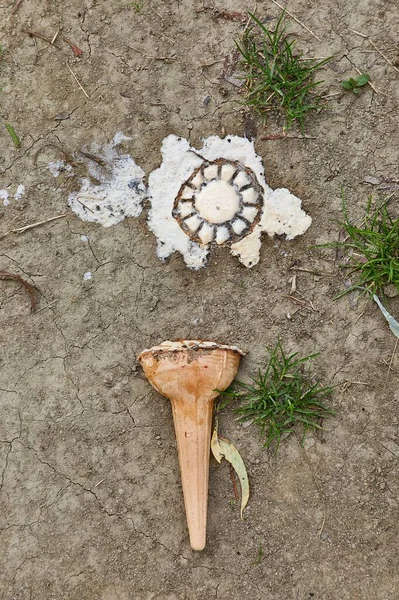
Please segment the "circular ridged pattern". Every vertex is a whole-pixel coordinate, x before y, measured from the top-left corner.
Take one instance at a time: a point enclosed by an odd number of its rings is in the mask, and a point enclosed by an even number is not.
[[[206,161],[198,168],[194,172],[187,181],[183,183],[175,200],[172,214],[186,234],[194,241],[203,245],[214,242],[219,245],[235,243],[249,234],[260,220],[263,206],[263,191],[252,170],[236,162],[220,159],[213,161]]]

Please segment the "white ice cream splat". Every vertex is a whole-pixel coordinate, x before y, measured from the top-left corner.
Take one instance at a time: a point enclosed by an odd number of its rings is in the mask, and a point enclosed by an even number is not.
[[[25,187],[23,184],[19,184],[17,188],[17,190],[14,196],[14,199],[19,200],[21,199],[25,192]]]
[[[256,154],[253,143],[245,138],[230,136],[222,139],[214,135],[206,139],[201,150],[197,151],[191,147],[186,139],[171,135],[164,139],[161,150],[163,158],[161,166],[150,174],[148,191],[151,203],[147,224],[157,237],[158,243],[157,253],[160,259],[165,259],[175,251],[179,251],[190,268],[198,269],[204,266],[212,245],[229,245],[232,253],[248,268],[259,263],[262,231],[271,236],[285,234],[288,241],[305,232],[311,224],[311,217],[301,209],[301,200],[285,189],[271,190],[265,180],[261,158]]]
[[[103,147],[91,147],[88,154],[93,155],[97,158],[98,162],[88,159],[87,166],[90,174],[101,183],[97,186],[87,177],[81,179],[81,191],[70,193],[68,203],[71,208],[82,220],[96,222],[108,227],[121,221],[126,217],[138,217],[142,210],[141,204],[146,195],[146,189],[143,183],[144,171],[137,165],[129,154],[118,153],[117,146],[124,140],[130,139],[118,132],[112,142]],[[54,173],[55,169],[49,168]]]
[[[10,203],[10,196],[9,192],[5,189],[0,189],[0,198],[3,202],[4,206],[8,206]],[[19,184],[16,191],[14,195],[14,199],[16,200],[20,200],[24,194],[25,192],[25,187],[23,184]]]
[[[4,189],[0,189],[0,200],[2,200],[4,206],[8,206],[10,203],[9,199],[9,195],[8,191]]]

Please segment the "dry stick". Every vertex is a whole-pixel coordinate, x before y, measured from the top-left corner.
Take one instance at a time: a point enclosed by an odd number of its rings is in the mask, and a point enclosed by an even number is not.
[[[57,299],[35,311],[36,313],[36,314],[46,309],[51,307],[52,306],[59,301]]]
[[[12,10],[11,15],[12,16],[16,13],[23,1],[24,0],[16,0],[14,3]]]
[[[79,81],[67,62],[66,63],[66,64],[70,72],[74,78],[80,88],[86,97],[90,100],[90,98],[89,96]]]
[[[2,235],[1,238],[3,238],[10,234],[19,234],[36,227],[58,219],[66,217],[69,213],[64,213],[54,217],[28,225],[23,227],[11,230]]]
[[[53,43],[53,39],[48,38],[37,32],[30,30],[31,29],[22,28],[22,31],[33,37],[35,37],[41,39],[49,44],[54,46],[55,48],[60,49],[60,48]]]
[[[292,18],[305,29],[320,42],[323,41],[315,34],[302,22],[286,9],[275,0],[271,1]]]
[[[368,36],[357,31],[349,28],[350,31],[363,38],[368,40],[373,47],[392,68],[399,73],[399,70],[389,59],[374,43]]]
[[[294,265],[289,269],[291,270],[295,270],[312,274],[319,276],[325,276],[334,277],[336,273],[331,273],[322,271],[312,270]]]
[[[251,17],[249,16],[244,28],[244,34],[250,25],[251,21]],[[253,9],[252,12],[253,15],[257,14],[256,13],[257,7],[257,3],[256,1]]]
[[[51,41],[51,45],[54,45],[54,43],[58,36],[60,31],[60,26],[57,31],[54,35]]]
[[[287,139],[285,138],[294,139],[316,139],[316,137],[303,134],[304,135],[298,135],[286,133],[285,131],[284,131],[276,133],[270,134],[264,135],[266,136],[261,136],[260,140],[270,140]]]
[[[77,198],[76,197],[77,202],[82,205],[82,206],[93,214],[95,214],[93,210],[92,210]]]
[[[31,307],[31,312],[35,312],[37,304],[36,297],[36,287],[30,284],[23,278],[16,274],[10,273],[4,270],[0,270],[0,280],[14,280],[22,284],[25,289],[30,297]]]

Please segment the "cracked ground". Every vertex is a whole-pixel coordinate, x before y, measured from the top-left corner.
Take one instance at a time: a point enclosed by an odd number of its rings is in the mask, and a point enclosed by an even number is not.
[[[304,237],[294,241],[264,238],[259,266],[248,271],[223,248],[212,253],[208,268],[191,273],[176,254],[164,265],[155,255],[155,240],[145,227],[145,217],[130,219],[108,229],[80,221],[67,208],[68,193],[78,185],[76,178],[52,177],[47,164],[71,157],[92,143],[105,144],[119,131],[132,138],[123,145],[147,174],[159,165],[161,141],[170,133],[182,135],[200,148],[201,138],[226,132],[243,136],[248,118],[238,89],[221,78],[224,61],[244,27],[229,11],[243,12],[254,8],[241,0],[216,2],[151,0],[141,3],[105,0],[0,2],[0,117],[0,188],[9,191],[11,203],[0,207],[0,268],[19,275],[38,288],[38,310],[31,314],[26,292],[16,281],[0,281],[0,600],[204,600],[209,598],[275,600],[390,600],[399,597],[398,545],[399,463],[398,412],[399,361],[394,339],[376,305],[353,296],[333,300],[345,285],[334,250],[312,249],[312,245],[338,239],[342,189],[353,220],[361,220],[370,193],[381,199],[387,192],[365,181],[370,177],[397,183],[399,74],[388,62],[398,59],[398,3],[386,0],[329,0],[319,3],[291,0],[287,8],[321,40],[290,18],[290,28],[307,57],[334,56],[322,73],[329,107],[309,119],[306,139],[261,140],[263,136],[280,130],[281,122],[271,114],[266,127],[257,122],[256,150],[263,159],[270,187],[287,187],[301,198],[314,223]],[[211,460],[207,547],[201,554],[189,550],[170,406],[150,388],[135,360],[141,350],[166,339],[203,338],[239,345],[249,352],[241,364],[241,379],[264,365],[267,347],[280,335],[286,347],[304,354],[320,352],[314,366],[319,378],[335,386],[331,402],[337,414],[325,420],[323,434],[313,435],[303,449],[293,435],[281,445],[277,456],[265,450],[255,428],[239,426],[230,412],[222,413],[219,429],[237,444],[247,466],[253,495],[241,521],[228,469]],[[367,86],[358,97],[342,90],[340,81],[356,74],[356,68],[370,74],[375,90]],[[258,1],[259,17],[277,17],[280,11],[272,2]],[[63,217],[17,235],[9,231],[66,213]],[[11,123],[21,140],[21,148],[15,148],[3,122]],[[19,183],[27,190],[21,201],[12,199]],[[399,298],[392,298],[388,308],[398,317]],[[80,59],[63,37],[82,50]],[[53,45],[27,31],[52,39],[59,32]],[[290,293],[293,274],[298,293]],[[389,202],[397,211],[397,194]]]

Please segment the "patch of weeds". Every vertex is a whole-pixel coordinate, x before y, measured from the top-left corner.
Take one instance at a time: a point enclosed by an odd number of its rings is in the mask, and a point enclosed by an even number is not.
[[[144,5],[144,3],[142,2],[131,2],[130,5],[136,13],[139,13],[143,7]]]
[[[318,94],[313,90],[323,82],[313,80],[315,72],[329,61],[330,57],[319,61],[303,58],[301,54],[295,51],[295,40],[289,41],[284,22],[285,14],[283,11],[274,30],[267,28],[254,14],[249,13],[252,24],[246,29],[240,42],[235,43],[242,56],[246,72],[245,84],[246,94],[245,105],[252,107],[259,116],[265,118],[265,112],[273,106],[279,107],[285,115],[285,129],[290,129],[294,123],[298,124],[303,133],[305,121],[310,112],[324,107],[323,94]]]
[[[349,217],[344,199],[342,198],[344,220],[340,223],[346,235],[343,241],[319,245],[318,247],[341,248],[348,258],[348,263],[340,266],[348,270],[348,276],[357,275],[357,281],[338,296],[339,297],[360,287],[375,294],[382,293],[385,285],[393,284],[399,292],[399,218],[393,219],[388,212],[387,201],[377,208],[372,208],[372,197],[369,197],[365,215],[361,225],[357,226],[352,223]]]
[[[268,363],[264,371],[259,370],[258,375],[253,377],[250,384],[237,381],[222,394],[228,398],[239,400],[240,404],[234,411],[240,418],[241,422],[251,421],[260,427],[262,435],[266,437],[264,445],[268,447],[275,442],[277,452],[282,436],[289,436],[299,423],[303,429],[302,443],[309,429],[321,429],[320,419],[334,412],[321,401],[332,394],[333,388],[324,386],[319,381],[314,381],[310,374],[305,372],[304,365],[318,355],[313,354],[300,358],[297,353],[287,355],[284,351],[280,339],[274,348],[270,350],[270,355]]]
[[[365,73],[359,75],[355,78],[350,78],[341,82],[341,86],[345,89],[351,91],[356,94],[359,94],[360,89],[366,85],[370,80],[370,75]]]
[[[262,546],[260,545],[259,545],[256,558],[251,564],[251,566],[255,566],[259,565],[262,561],[264,557],[264,551]]]

